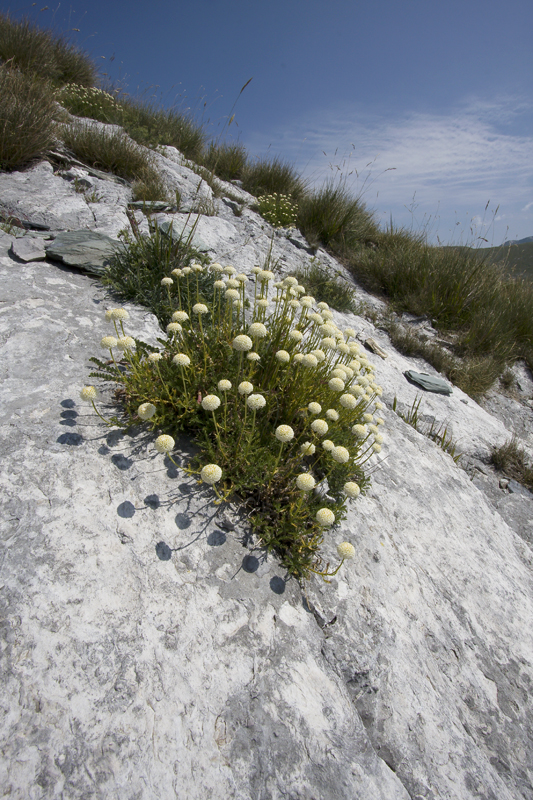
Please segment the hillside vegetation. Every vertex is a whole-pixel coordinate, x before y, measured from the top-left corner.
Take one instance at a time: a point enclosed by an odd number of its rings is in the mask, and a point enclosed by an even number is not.
[[[343,181],[328,181],[320,188],[312,190],[291,165],[278,157],[250,157],[242,145],[210,140],[204,128],[188,115],[147,104],[111,87],[104,90],[91,59],[54,32],[40,30],[27,20],[16,21],[0,13],[0,170],[20,169],[52,155],[54,138],[63,140],[63,147],[85,163],[116,172],[132,182],[136,198],[149,200],[165,197],[165,187],[154,169],[148,149],[171,144],[196,163],[198,172],[216,189],[217,179],[239,181],[244,189],[258,198],[257,209],[269,206],[267,220],[273,224],[286,224],[280,210],[290,208],[296,226],[314,247],[324,247],[344,265],[359,284],[388,300],[392,310],[426,316],[447,340],[446,348],[425,343],[391,324],[390,332],[396,345],[407,352],[422,355],[463,390],[474,396],[485,392],[512,361],[523,357],[533,368],[533,296],[532,243],[485,249],[435,247],[428,243],[424,234],[397,228],[381,229],[361,199],[351,195]],[[126,134],[105,135],[80,124],[73,124],[62,108],[74,115],[120,125]]]

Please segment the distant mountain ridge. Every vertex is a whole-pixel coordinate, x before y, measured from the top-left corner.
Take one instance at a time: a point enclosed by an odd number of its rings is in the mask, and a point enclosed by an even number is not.
[[[530,237],[526,237],[519,240],[509,240],[504,242],[502,246],[504,246],[520,244],[526,243],[533,242],[533,236],[528,236]]]

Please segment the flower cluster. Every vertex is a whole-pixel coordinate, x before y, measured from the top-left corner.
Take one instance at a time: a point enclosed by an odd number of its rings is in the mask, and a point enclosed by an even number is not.
[[[283,227],[288,228],[295,228],[298,210],[298,205],[291,200],[289,196],[278,193],[263,195],[258,198],[259,213],[275,228]]]
[[[128,421],[138,419],[165,433],[155,440],[156,450],[171,457],[175,435],[182,430],[196,437],[202,449],[195,466],[202,482],[212,487],[220,502],[231,493],[252,505],[251,523],[267,548],[275,550],[291,574],[308,578],[311,572],[330,575],[318,552],[325,533],[344,518],[347,501],[356,499],[368,482],[363,468],[382,448],[381,388],[376,382],[373,366],[351,328],[340,331],[326,302],[317,302],[292,275],[277,281],[272,271],[254,266],[249,277],[215,263],[208,268],[197,265],[173,271],[164,284],[175,310],[158,350],[126,335],[123,326],[128,314],[122,309],[111,309],[105,314],[117,334],[104,337],[101,343],[112,359],[104,362],[93,359],[102,373],[125,385],[125,412]],[[180,282],[193,273],[210,273],[214,288],[210,301],[181,304]],[[343,543],[340,559],[350,559],[353,546]],[[85,387],[81,396],[94,403],[93,387]]]

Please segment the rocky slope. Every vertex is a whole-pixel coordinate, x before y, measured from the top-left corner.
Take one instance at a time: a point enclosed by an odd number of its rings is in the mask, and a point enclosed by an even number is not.
[[[77,166],[58,169],[45,162],[23,172],[0,176],[0,208],[18,224],[0,235],[1,469],[1,552],[2,662],[0,787],[9,800],[112,798],[118,800],[233,798],[312,800],[533,800],[533,496],[516,484],[504,490],[489,464],[490,451],[516,432],[527,451],[533,452],[533,378],[521,364],[515,370],[520,385],[513,398],[493,392],[483,408],[456,388],[450,396],[424,393],[420,413],[447,426],[463,455],[461,465],[392,412],[393,400],[406,413],[420,392],[403,377],[406,369],[435,373],[426,363],[396,353],[384,332],[362,317],[336,313],[335,323],[354,327],[362,343],[371,336],[388,354],[386,361],[369,352],[385,394],[386,440],[368,493],[352,505],[348,518],[325,542],[325,554],[334,560],[337,541],[352,540],[358,553],[328,585],[317,577],[302,590],[252,538],[237,508],[216,508],[208,490],[154,451],[151,435],[108,429],[78,397],[101,337],[109,332],[103,310],[118,303],[89,272],[100,269],[112,243],[97,251],[81,249],[83,270],[72,265],[75,257],[46,251],[64,231],[89,230],[112,238],[128,224],[126,209],[132,190],[122,182]],[[170,188],[181,191],[181,211],[158,215],[178,227],[199,200],[216,215],[199,217],[195,243],[215,260],[246,272],[265,261],[273,229],[245,204],[251,198],[233,185],[218,200],[175,149],[156,158]],[[282,276],[309,263],[308,247],[301,236],[277,231],[272,252]],[[128,332],[151,341],[159,334],[156,320],[147,310],[129,305]],[[180,441],[178,459],[185,467],[192,444]],[[378,308],[380,303],[355,286],[359,298]],[[320,262],[342,269],[330,256],[319,250]],[[141,229],[148,229],[141,210],[134,211]],[[110,405],[111,387],[102,387]]]

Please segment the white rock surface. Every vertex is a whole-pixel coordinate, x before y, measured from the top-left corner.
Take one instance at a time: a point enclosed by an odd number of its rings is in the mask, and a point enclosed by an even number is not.
[[[354,503],[347,519],[325,542],[325,555],[334,561],[337,541],[352,540],[358,553],[329,584],[314,579],[303,592],[254,541],[236,510],[214,507],[210,493],[184,472],[192,443],[179,442],[179,468],[156,453],[144,429],[125,433],[108,428],[79,397],[101,337],[110,331],[102,311],[117,304],[93,278],[47,262],[20,263],[8,253],[14,237],[0,236],[0,332],[1,550],[2,666],[0,787],[13,800],[112,798],[118,800],[231,798],[261,800],[532,800],[533,562],[532,500],[502,492],[487,465],[491,447],[509,439],[514,426],[455,389],[450,397],[424,393],[421,412],[449,426],[467,465],[477,464],[476,478],[390,410],[394,398],[407,411],[418,394],[402,375],[406,369],[434,372],[423,362],[396,354],[385,334],[360,317],[336,314],[335,323],[355,328],[361,341],[371,335],[390,355],[385,361],[369,352],[384,392],[385,442],[369,493]],[[128,190],[102,202],[101,216],[86,217],[72,184],[43,164],[24,173],[0,177],[0,186],[26,186],[18,197],[27,216],[49,213],[58,229],[69,221],[113,236],[123,226]],[[251,209],[236,217],[229,206],[216,199],[217,217],[201,217],[199,227],[212,258],[246,272],[266,259],[273,230]],[[272,243],[272,262],[283,274],[308,263],[309,255],[278,231]],[[128,332],[152,342],[158,334],[157,322],[146,310],[129,305]],[[167,152],[168,180],[187,187],[191,171]],[[106,412],[112,414],[112,387],[101,385]],[[529,426],[521,429],[523,446],[533,448]],[[531,375],[520,376],[526,396]],[[319,258],[340,268],[326,253]]]

